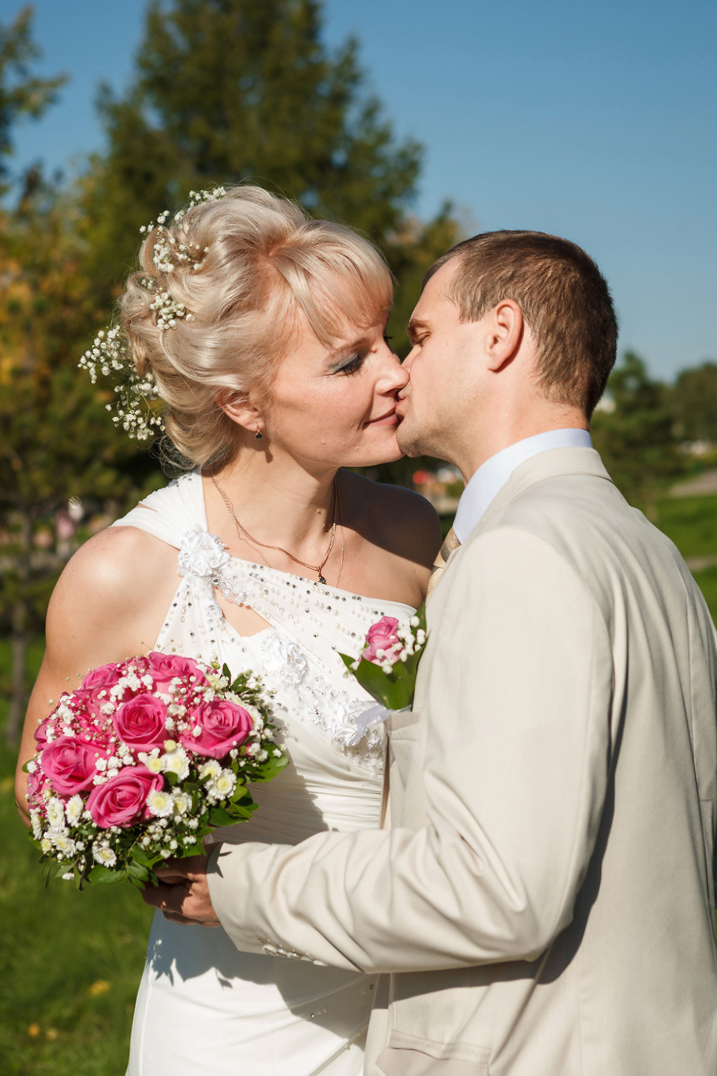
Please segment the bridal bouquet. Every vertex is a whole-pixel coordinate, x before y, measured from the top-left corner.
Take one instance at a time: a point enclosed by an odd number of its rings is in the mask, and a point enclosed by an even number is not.
[[[385,616],[369,628],[363,649],[358,659],[340,653],[343,662],[369,694],[382,706],[389,710],[400,710],[409,708],[413,698],[418,665],[426,640],[425,608],[423,604],[413,617],[401,622],[396,618]]]
[[[139,886],[156,880],[152,867],[171,856],[180,858],[202,852],[202,838],[214,828],[248,819],[256,807],[246,785],[251,781],[268,781],[288,763],[282,747],[275,742],[269,702],[259,678],[243,673],[233,679],[226,665],[220,670],[190,658],[154,652],[93,669],[75,692],[63,694],[55,708],[36,730],[37,751],[27,764],[31,838],[48,867],[58,863],[57,874],[82,888],[86,883],[114,882],[125,878]]]

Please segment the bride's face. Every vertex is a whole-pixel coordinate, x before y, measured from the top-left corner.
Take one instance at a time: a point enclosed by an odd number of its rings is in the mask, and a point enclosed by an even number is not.
[[[310,467],[367,466],[399,459],[402,454],[395,439],[398,420],[395,410],[397,393],[407,384],[408,377],[385,335],[387,316],[384,310],[377,310],[375,323],[368,329],[347,327],[346,334],[329,350],[320,343],[305,324],[292,351],[281,363],[274,378],[264,418],[268,450],[281,449]]]

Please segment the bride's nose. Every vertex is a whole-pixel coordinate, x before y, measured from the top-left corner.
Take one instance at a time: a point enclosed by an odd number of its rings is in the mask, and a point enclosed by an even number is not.
[[[377,380],[376,388],[379,393],[393,395],[400,391],[408,383],[409,377],[408,371],[402,365],[397,355],[386,345],[381,371]]]

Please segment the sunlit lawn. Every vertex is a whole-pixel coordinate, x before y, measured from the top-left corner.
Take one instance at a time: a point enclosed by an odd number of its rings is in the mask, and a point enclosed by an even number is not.
[[[0,737],[0,925],[0,1071],[3,1076],[120,1076],[125,1072],[133,1002],[142,967],[151,914],[132,887],[122,885],[77,892],[71,884],[55,881],[45,888],[36,859],[14,809],[12,773],[14,762]],[[659,501],[658,522],[686,556],[717,556],[717,497],[701,497]],[[717,565],[694,574],[717,620]],[[0,639],[0,678],[7,684],[8,645]],[[32,654],[33,665],[38,666],[42,647],[39,640]],[[0,701],[0,731],[5,725],[5,709]]]

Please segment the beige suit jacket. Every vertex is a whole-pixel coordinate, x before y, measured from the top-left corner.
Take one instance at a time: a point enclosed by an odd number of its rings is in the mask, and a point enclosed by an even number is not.
[[[252,844],[222,848],[209,881],[215,909],[236,947],[253,952],[277,951],[351,969],[385,972],[370,1031],[366,1070],[374,1076],[709,1076],[717,1074],[717,950],[715,946],[713,861],[717,760],[715,647],[708,609],[674,545],[621,498],[593,449],[551,449],[520,466],[449,563],[428,604],[429,641],[421,664],[414,714],[396,716],[391,737],[391,830],[319,834],[293,848]]]

